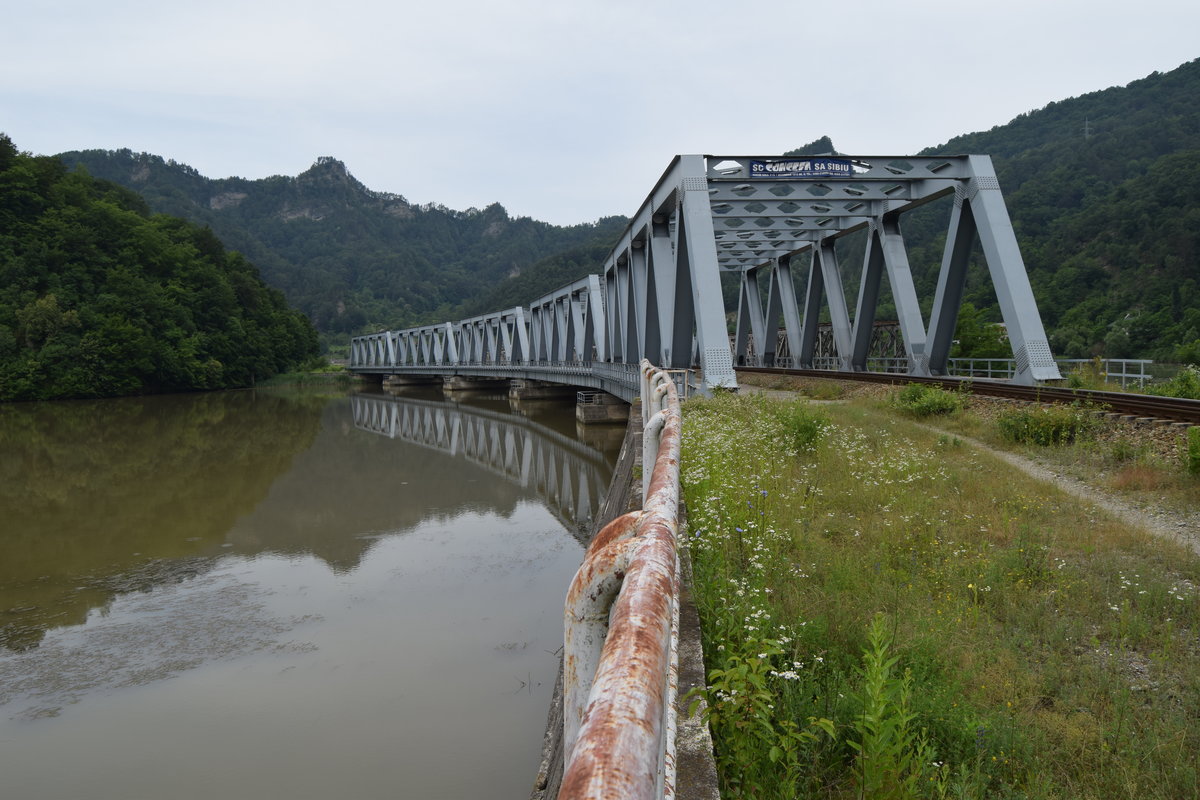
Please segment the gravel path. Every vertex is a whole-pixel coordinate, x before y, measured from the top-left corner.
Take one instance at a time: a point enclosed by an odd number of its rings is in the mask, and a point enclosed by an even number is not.
[[[1068,494],[1102,509],[1131,527],[1138,527],[1160,537],[1180,543],[1200,555],[1200,509],[1189,512],[1176,512],[1163,509],[1147,510],[1109,494],[1083,481],[1021,455],[995,448],[983,442],[961,434],[942,430],[933,426],[923,425],[929,430],[941,434],[950,434],[977,449],[989,453],[1041,481],[1052,483]],[[740,390],[750,393],[760,393],[776,399],[789,399],[795,397],[796,391],[773,389],[743,384]],[[988,416],[986,409],[975,409]],[[997,408],[1005,401],[996,401]]]
[[[1151,513],[1105,493],[1076,478],[1055,471],[1026,457],[992,447],[980,441],[957,434],[953,434],[959,439],[977,449],[987,452],[1021,470],[1035,479],[1054,484],[1063,491],[1104,510],[1132,527],[1139,527],[1158,536],[1181,543],[1200,555],[1200,512],[1178,513],[1162,510]],[[921,426],[943,435],[947,432],[932,426]]]

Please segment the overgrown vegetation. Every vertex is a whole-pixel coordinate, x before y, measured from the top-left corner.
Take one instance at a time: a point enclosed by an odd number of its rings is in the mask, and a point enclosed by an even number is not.
[[[1159,384],[1154,384],[1146,387],[1146,393],[1162,396],[1193,399],[1200,399],[1200,368],[1194,365],[1187,365],[1169,380]]]
[[[151,214],[136,194],[81,172],[68,172],[60,160],[20,154],[10,139],[0,134],[0,401],[95,397],[246,386],[280,372],[316,354],[317,335],[305,317],[288,308],[281,293],[263,284],[256,269],[238,254],[226,251],[211,231],[171,217]]]
[[[1200,622],[1200,565],[1192,552],[1154,541],[958,442],[896,417],[877,402],[853,402],[820,409],[754,396],[723,396],[686,403],[682,468],[695,587],[711,678],[707,696],[725,797],[1177,798],[1200,793],[1200,773],[1192,755],[1200,741],[1192,716],[1200,701],[1200,670],[1191,640]],[[788,420],[808,417],[815,437],[799,444]]]
[[[935,386],[914,383],[906,386],[894,396],[893,407],[913,417],[926,417],[934,415],[951,414],[962,410],[964,403],[962,396]]]
[[[1010,442],[1049,446],[1066,444],[1086,435],[1095,427],[1095,418],[1089,411],[1080,406],[1054,405],[1015,409],[1002,413],[996,422],[1001,435]]]

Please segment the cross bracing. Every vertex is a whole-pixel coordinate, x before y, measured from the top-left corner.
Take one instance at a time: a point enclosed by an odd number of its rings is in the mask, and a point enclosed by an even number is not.
[[[522,307],[465,320],[354,339],[350,367],[361,371],[420,370],[497,375],[517,367],[537,368],[539,380],[558,369],[566,382],[585,385],[602,365],[634,365],[644,358],[667,369],[699,367],[703,389],[736,386],[733,360],[772,363],[781,334],[795,366],[812,366],[822,308],[828,309],[837,361],[843,370],[865,370],[883,279],[888,278],[910,374],[945,374],[974,242],[980,243],[1015,357],[1017,383],[1059,378],[990,158],[986,156],[895,157],[823,156],[719,156],[677,155],[633,217],[599,271]],[[916,291],[900,224],[903,213],[951,195],[954,203],[928,325]],[[868,239],[853,310],[846,303],[837,246],[841,238],[862,230]],[[720,272],[741,272],[736,331],[730,347]],[[808,266],[806,290],[798,297],[792,273]],[[762,276],[768,280],[765,305],[758,286]]]
[[[719,268],[742,273],[734,354],[744,360],[750,338],[760,344],[761,358],[771,362],[781,319],[795,366],[811,366],[822,304],[828,308],[838,359],[843,370],[865,370],[883,276],[887,277],[902,333],[910,374],[945,374],[974,240],[980,242],[1016,361],[1016,382],[1059,378],[991,161],[987,156],[889,157],[803,156],[790,159],[755,157],[709,157],[707,177]],[[900,225],[902,214],[947,195],[955,200],[928,327],[922,314]],[[843,270],[837,259],[837,240],[857,231],[867,232],[867,246],[861,269],[858,300],[851,318],[842,285]],[[807,289],[802,300],[794,298],[792,266],[801,254],[808,254]],[[757,282],[764,273],[769,280],[765,309]],[[780,166],[772,170],[754,169],[763,164]]]

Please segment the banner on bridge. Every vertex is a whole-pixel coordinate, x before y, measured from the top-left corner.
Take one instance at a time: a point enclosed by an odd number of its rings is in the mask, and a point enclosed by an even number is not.
[[[854,175],[852,161],[839,159],[798,159],[794,160],[766,161],[750,161],[750,177],[786,178],[849,177]]]

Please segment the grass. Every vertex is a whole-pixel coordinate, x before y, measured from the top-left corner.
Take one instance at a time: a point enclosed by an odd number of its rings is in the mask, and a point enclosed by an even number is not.
[[[359,378],[344,367],[325,364],[321,364],[307,370],[301,370],[278,374],[269,379],[260,382],[256,385],[261,388],[266,388],[279,386],[329,384],[348,387],[354,384]]]
[[[1049,409],[1019,408],[985,416],[975,411],[987,402],[972,397],[965,413],[936,418],[932,422],[949,433],[972,437],[998,449],[1007,449],[1032,458],[1092,486],[1101,491],[1112,492],[1137,505],[1186,512],[1200,506],[1200,468],[1189,474],[1188,468],[1194,456],[1200,465],[1200,434],[1195,426],[1186,433],[1166,434],[1160,430],[1157,435],[1177,436],[1178,445],[1153,447],[1148,443],[1146,432],[1124,423],[1101,419],[1086,407],[1064,406]]]
[[[1200,795],[1200,773],[1193,755],[1200,743],[1194,717],[1200,705],[1200,660],[1195,643],[1200,626],[1200,563],[1191,552],[1148,537],[962,443],[960,439],[897,416],[883,402],[857,401],[820,407],[750,395],[687,402],[681,463],[697,599],[710,678],[707,698],[724,796],[765,798],[830,797],[1178,798]],[[955,424],[978,431],[986,423],[971,420]]]

